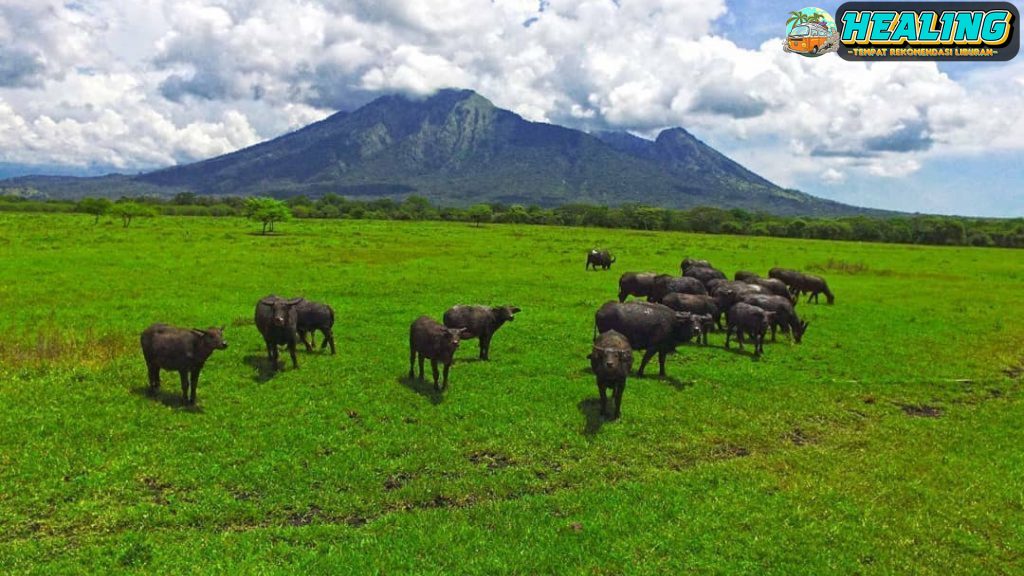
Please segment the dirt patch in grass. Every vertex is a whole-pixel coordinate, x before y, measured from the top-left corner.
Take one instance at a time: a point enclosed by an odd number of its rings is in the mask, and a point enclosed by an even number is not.
[[[722,460],[748,456],[752,453],[745,447],[726,442],[715,444],[711,450],[711,455],[713,459]]]
[[[806,432],[800,428],[795,428],[784,437],[796,446],[802,446],[816,442],[816,438]]]
[[[943,416],[943,410],[940,408],[922,404],[917,405],[913,404],[899,404],[900,408],[909,416],[916,417],[937,418]]]
[[[826,262],[818,264],[811,264],[806,268],[811,271],[820,272],[834,272],[853,275],[860,274],[867,272],[869,268],[867,264],[862,262],[849,262],[842,260],[838,260],[834,258],[829,258]]]
[[[308,507],[305,511],[299,512],[295,512],[289,515],[286,522],[291,526],[304,526],[308,525],[320,515],[322,511],[317,505],[313,504]]]
[[[151,498],[154,503],[163,506],[169,504],[166,495],[167,491],[173,487],[169,484],[161,481],[155,477],[145,476],[139,480],[149,493]]]
[[[0,340],[0,365],[12,368],[27,368],[77,365],[75,366],[96,367],[106,365],[119,357],[131,352],[138,347],[137,336],[128,336],[121,334],[99,333],[90,328],[80,331],[71,332],[51,325],[40,327],[37,333]]]
[[[486,464],[487,468],[493,470],[506,468],[515,464],[508,456],[497,452],[486,450],[472,452],[467,457],[472,464]]]
[[[412,477],[409,473],[402,472],[390,475],[385,481],[384,484],[384,489],[388,491],[397,490],[406,484]]]

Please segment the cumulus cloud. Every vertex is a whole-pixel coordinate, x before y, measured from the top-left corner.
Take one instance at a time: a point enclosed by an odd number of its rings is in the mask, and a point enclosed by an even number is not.
[[[725,0],[459,0],[98,0],[88,3],[0,0],[0,162],[108,164],[128,170],[149,168],[223,153],[320,119],[336,109],[352,109],[385,92],[423,95],[447,86],[471,88],[532,120],[556,122],[586,129],[623,129],[650,136],[668,126],[683,125],[784,186],[810,174],[832,185],[864,174],[897,179],[917,172],[929,157],[982,153],[989,146],[1024,149],[1024,65],[954,80],[932,63],[849,63],[832,56],[810,59],[783,53],[777,37],[749,50],[711,32],[715,21],[729,14]]]

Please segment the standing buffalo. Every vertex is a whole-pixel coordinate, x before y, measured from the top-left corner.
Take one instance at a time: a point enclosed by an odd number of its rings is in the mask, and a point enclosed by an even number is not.
[[[738,281],[724,281],[717,284],[712,294],[720,310],[724,313],[736,303],[740,301],[743,296],[753,293],[765,293],[762,287]]]
[[[721,312],[714,297],[703,295],[698,295],[678,293],[669,293],[662,299],[662,303],[679,312],[685,312],[706,318],[701,327],[701,340],[703,344],[707,345],[707,335],[716,325],[721,329]]]
[[[474,305],[456,305],[445,312],[443,318],[444,325],[448,328],[463,329],[462,339],[480,338],[480,359],[488,360],[491,339],[496,331],[506,322],[514,320],[514,314],[521,312],[519,307],[507,306],[493,307]]]
[[[299,340],[298,331],[298,313],[297,306],[304,301],[302,298],[286,299],[270,295],[257,302],[255,313],[255,323],[264,340],[273,370],[277,370],[279,366],[279,353],[278,346],[287,345],[293,364],[293,368],[298,368],[296,352],[296,346]]]
[[[783,332],[790,333],[795,343],[800,344],[809,322],[800,320],[790,299],[784,296],[761,294],[749,294],[742,297],[742,302],[761,308],[774,314],[771,325],[771,341],[776,341],[776,328],[781,328]]]
[[[632,349],[627,338],[613,329],[600,334],[594,341],[591,353],[587,357],[591,362],[592,369],[596,377],[601,403],[601,415],[607,415],[607,400],[606,389],[611,387],[615,404],[614,418],[618,419],[621,414],[622,397],[628,376],[633,362]]]
[[[681,274],[685,274],[686,270],[692,267],[701,267],[712,268],[711,263],[707,260],[690,258],[688,257],[683,259],[680,265]]]
[[[333,333],[333,326],[335,317],[334,311],[329,305],[310,301],[304,300],[296,305],[297,315],[297,322],[296,326],[299,337],[308,351],[312,351],[315,343],[315,331],[319,330],[323,336],[321,349],[326,348],[329,344],[332,355],[336,353],[335,343]],[[311,342],[305,337],[309,332]]]
[[[774,267],[770,269],[768,274],[770,278],[778,279],[787,285],[792,291],[799,278],[803,276],[803,274],[797,270]]]
[[[657,274],[653,273],[639,273],[627,272],[622,275],[619,280],[619,293],[618,297],[620,302],[624,302],[629,295],[640,297],[649,297]]]
[[[687,277],[676,277],[668,275],[659,275],[654,278],[651,290],[648,296],[648,302],[660,302],[666,295],[674,292],[692,294],[707,294],[706,289],[701,281],[695,278]]]
[[[825,293],[828,305],[834,304],[834,295],[829,289],[825,280],[819,276],[802,274],[791,287],[796,294],[805,293],[809,294],[807,301],[809,303],[813,297],[814,303],[818,303],[818,294]]]
[[[214,350],[228,348],[227,342],[223,339],[223,328],[191,329],[180,328],[164,324],[153,324],[143,331],[140,338],[142,350],[147,365],[149,384],[152,391],[160,387],[160,369],[179,371],[183,402],[194,404],[196,400],[196,392],[199,375],[205,363]]]
[[[698,266],[694,266],[686,269],[683,275],[687,277],[695,278],[699,280],[707,287],[708,283],[716,279],[727,279],[726,275],[722,272],[714,268]]]
[[[744,344],[744,335],[749,334],[755,341],[755,355],[760,356],[763,352],[763,342],[765,334],[770,327],[773,314],[758,307],[743,302],[739,302],[732,306],[726,314],[727,323],[725,347],[729,348],[731,334],[735,333],[742,351]]]
[[[435,389],[440,390],[439,381],[438,362],[443,363],[443,387],[447,389],[449,377],[449,371],[454,355],[460,344],[460,338],[464,333],[463,329],[448,328],[432,319],[426,316],[421,316],[410,325],[410,362],[409,379],[414,378],[414,365],[418,355],[420,380],[424,380],[424,358],[430,359],[432,368]]]
[[[592,266],[595,271],[599,266],[604,270],[608,270],[616,260],[607,250],[601,250],[593,249],[588,252],[587,258],[586,269],[590,269]]]
[[[665,360],[668,353],[674,351],[677,345],[688,342],[696,335],[700,334],[701,318],[687,313],[677,312],[662,304],[633,301],[622,303],[611,301],[603,305],[595,315],[596,330],[602,333],[613,329],[625,336],[633,349],[646,350],[637,375],[642,377],[644,368],[656,352],[659,356],[659,375],[665,377]]]
[[[764,288],[763,292],[787,298],[795,305],[796,300],[785,283],[779,279],[773,278],[755,278],[746,282]]]

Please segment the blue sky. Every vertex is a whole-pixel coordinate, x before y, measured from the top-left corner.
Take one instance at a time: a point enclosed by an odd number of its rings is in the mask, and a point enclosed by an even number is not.
[[[682,126],[746,166],[781,185],[852,204],[907,211],[992,216],[1023,216],[1024,59],[1003,63],[849,63],[832,54],[812,59],[784,53],[781,45],[787,13],[804,6],[746,0],[230,0],[97,0],[75,3],[60,0],[0,3],[0,177],[34,172],[95,175],[114,171],[131,173],[208,158],[268,139],[390,92],[424,95],[443,87],[470,88],[529,119],[589,130],[626,130],[647,138],[671,126]],[[833,15],[839,2],[817,3]]]

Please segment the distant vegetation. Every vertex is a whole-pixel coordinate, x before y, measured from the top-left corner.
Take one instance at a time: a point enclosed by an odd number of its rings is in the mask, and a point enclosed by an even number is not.
[[[551,208],[498,203],[480,204],[465,208],[436,206],[423,197],[410,196],[400,201],[385,199],[362,201],[329,194],[314,200],[301,195],[284,201],[238,197],[201,196],[183,192],[170,199],[154,198],[124,198],[111,204],[101,199],[86,198],[78,201],[38,201],[14,197],[0,198],[0,212],[78,212],[94,216],[97,222],[101,215],[119,216],[126,227],[133,217],[154,214],[173,216],[247,216],[263,224],[264,232],[273,230],[273,224],[288,218],[463,221],[478,224],[490,222],[696,232],[720,234],[882,242],[912,244],[991,246],[1024,249],[1024,218],[998,219],[922,215],[886,218],[861,216],[843,217],[787,217],[743,210],[705,207],[677,210],[630,204],[615,207],[575,204]]]

